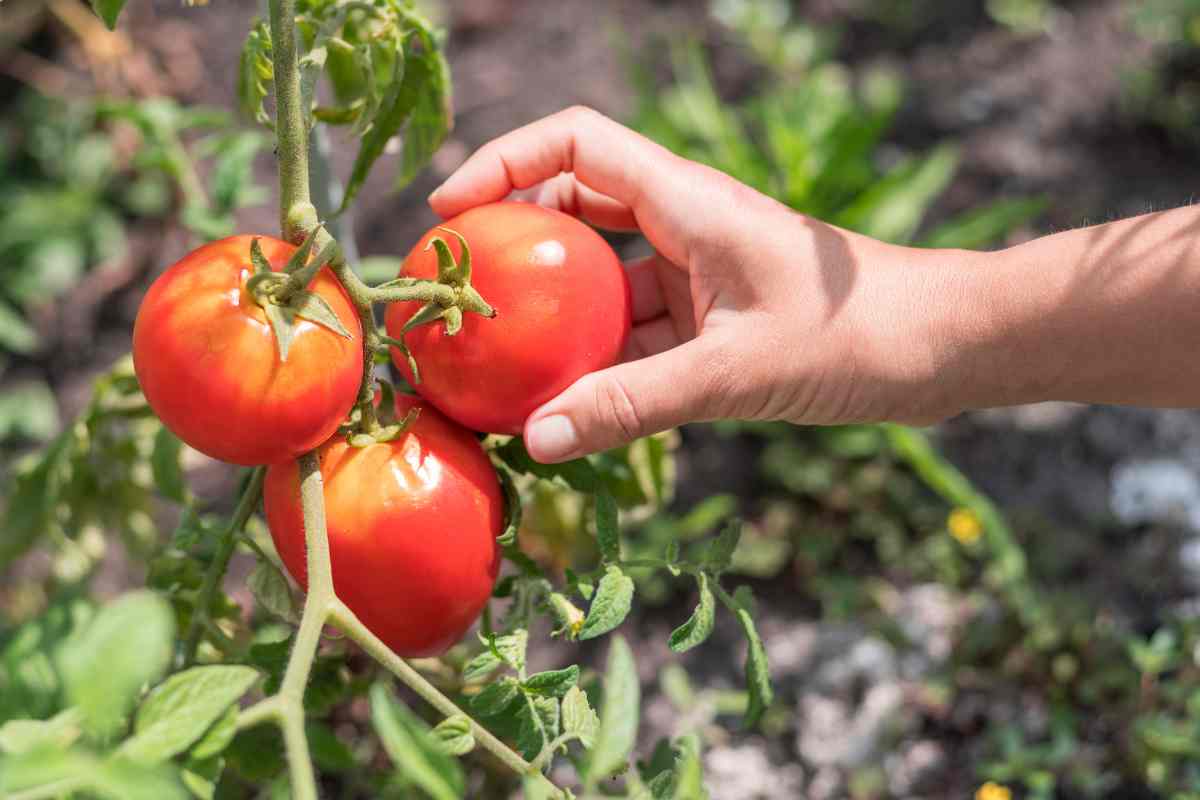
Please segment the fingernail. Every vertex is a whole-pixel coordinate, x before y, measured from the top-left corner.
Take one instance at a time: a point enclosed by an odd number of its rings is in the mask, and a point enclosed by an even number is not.
[[[444,183],[436,188],[428,195],[427,200],[428,203],[434,203],[442,191],[445,185]]]
[[[526,445],[532,455],[541,462],[564,459],[573,454],[579,446],[579,438],[574,425],[568,417],[563,415],[553,415],[541,419],[529,426],[525,432]]]

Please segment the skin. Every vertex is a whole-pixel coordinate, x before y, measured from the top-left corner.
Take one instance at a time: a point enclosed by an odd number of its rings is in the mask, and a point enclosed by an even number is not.
[[[244,465],[268,464],[291,459],[319,445],[335,432],[356,400],[362,373],[361,325],[351,301],[329,270],[322,270],[307,288],[323,297],[352,336],[348,339],[316,323],[299,319],[286,363],[280,361],[276,339],[263,311],[244,290],[245,280],[254,273],[250,260],[251,236],[235,236],[197,248],[162,274],[153,284],[141,304],[134,329],[133,352],[136,374],[149,403],[165,425],[191,447],[217,459]],[[296,248],[272,237],[256,237],[273,270],[280,271]]]
[[[460,335],[445,337],[443,324],[420,326],[405,337],[422,377],[415,390],[449,416],[472,430],[519,435],[526,419],[537,407],[556,396],[585,374],[614,365],[623,352],[631,325],[630,287],[617,256],[600,235],[568,214],[528,203],[505,202],[476,207],[447,221],[445,226],[465,236],[472,251],[472,285],[498,310],[494,320],[467,314]],[[438,258],[428,243],[436,236],[445,239],[457,258],[461,256],[459,243],[451,234],[434,228],[421,239],[405,259],[402,275],[436,279]],[[389,335],[399,338],[404,324],[420,309],[421,303],[395,303],[388,306],[386,320]],[[393,347],[393,361],[411,383],[415,383],[406,359]]]
[[[997,252],[916,249],[875,241],[800,214],[715,170],[687,161],[588,108],[573,108],[506,134],[478,150],[429,198],[433,210],[445,218],[519,192],[607,229],[641,232],[654,254],[625,265],[633,291],[633,330],[621,364],[586,375],[532,413],[523,427],[527,448],[538,461],[562,461],[685,423],[722,418],[785,420],[798,424],[831,424],[887,420],[926,425],[969,409],[1052,400],[1188,407],[1200,404],[1200,364],[1193,352],[1200,330],[1194,299],[1200,295],[1200,210],[1185,208],[1063,233]]]
[[[416,421],[400,439],[356,449],[339,436],[319,448],[334,587],[340,599],[397,654],[406,657],[437,656],[460,639],[481,612],[492,592],[501,559],[496,539],[503,524],[503,495],[494,469],[474,435],[410,396],[397,396],[398,418],[414,407],[422,408]],[[286,568],[302,587],[306,587],[305,540],[296,461],[270,466],[264,483],[264,505],[273,540]]]

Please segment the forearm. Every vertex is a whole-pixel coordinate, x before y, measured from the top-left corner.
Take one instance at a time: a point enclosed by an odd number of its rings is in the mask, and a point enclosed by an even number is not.
[[[962,321],[964,361],[964,408],[1053,400],[1182,407],[1200,406],[1200,208],[1185,208],[1057,234],[981,257],[965,277],[970,287]]]

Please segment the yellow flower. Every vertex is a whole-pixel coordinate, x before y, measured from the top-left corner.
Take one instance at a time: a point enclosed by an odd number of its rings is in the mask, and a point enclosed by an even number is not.
[[[1010,790],[1005,786],[989,781],[979,787],[974,796],[974,800],[1011,800],[1012,794]]]
[[[948,517],[947,524],[950,534],[963,545],[973,545],[981,536],[983,532],[982,524],[977,514],[970,509],[961,507],[953,509]],[[984,800],[992,800],[990,797]]]

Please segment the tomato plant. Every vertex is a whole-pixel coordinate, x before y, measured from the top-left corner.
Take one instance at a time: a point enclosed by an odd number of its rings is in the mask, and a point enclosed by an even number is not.
[[[412,397],[401,395],[395,399],[398,415],[419,412],[403,434],[390,441],[354,448],[343,435],[326,442],[316,453],[321,465],[334,589],[350,609],[397,654],[405,656],[437,656],[462,637],[491,595],[501,559],[497,542],[503,523],[503,497],[495,471],[478,441],[467,431]],[[269,468],[264,487],[264,506],[272,537],[288,571],[306,587],[305,542],[297,463],[288,461]]]
[[[362,335],[358,317],[348,296],[328,270],[321,270],[310,285],[313,293],[323,299],[350,335],[342,335],[312,320],[298,319],[284,361],[267,313],[245,288],[254,271],[251,259],[252,236],[230,237],[198,248],[163,273],[153,284],[142,303],[134,329],[133,350],[136,373],[148,403],[163,422],[188,445],[215,458],[243,465],[269,464],[293,458],[321,444],[333,434],[356,400],[362,373]],[[273,270],[281,270],[296,250],[293,245],[271,237],[258,237],[259,247]]]
[[[395,347],[392,358],[419,393],[453,419],[475,430],[518,435],[528,415],[587,373],[613,365],[620,356],[631,327],[630,287],[619,259],[604,239],[587,225],[562,212],[527,203],[503,202],[474,207],[425,234],[404,260],[402,276],[430,279],[438,274],[438,255],[429,243],[436,237],[445,237],[447,229],[460,235],[469,243],[472,284],[499,312],[494,320],[474,316],[463,321],[463,336],[443,336],[439,325],[403,330],[421,307],[416,303],[396,303],[388,307],[386,322],[390,337],[403,338],[419,370],[415,376],[407,358]],[[463,260],[462,245],[452,236],[447,245]]]

